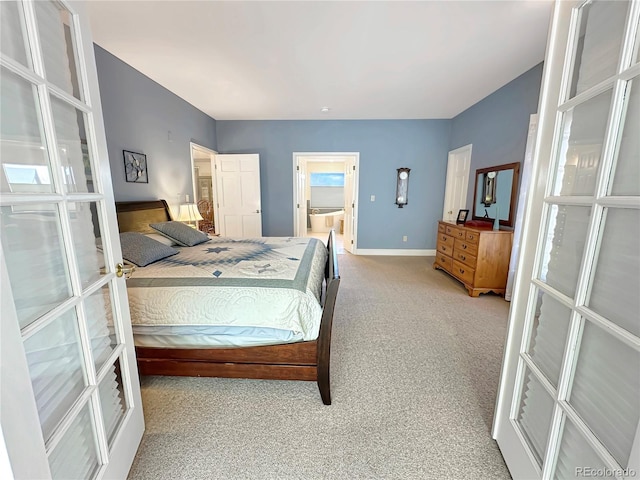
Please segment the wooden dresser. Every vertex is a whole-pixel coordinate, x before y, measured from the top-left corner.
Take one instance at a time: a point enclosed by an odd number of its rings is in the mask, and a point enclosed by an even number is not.
[[[434,264],[434,269],[442,269],[464,284],[470,296],[476,297],[481,293],[493,292],[504,295],[506,286],[512,243],[513,232],[508,231],[474,228],[462,226],[440,221],[438,225],[438,234],[436,258]]]

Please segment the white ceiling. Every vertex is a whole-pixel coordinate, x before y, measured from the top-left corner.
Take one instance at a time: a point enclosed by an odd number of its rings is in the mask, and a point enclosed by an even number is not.
[[[394,119],[451,118],[543,60],[552,0],[474,1],[289,2],[203,1],[88,1],[94,42],[214,118],[221,120],[244,119]],[[320,111],[324,106],[330,107],[328,114]]]

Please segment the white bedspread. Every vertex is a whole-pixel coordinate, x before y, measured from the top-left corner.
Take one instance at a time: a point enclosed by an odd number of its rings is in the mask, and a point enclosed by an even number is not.
[[[215,238],[209,242],[192,247],[178,247],[180,253],[143,268],[137,268],[127,283],[127,288],[134,332],[145,326],[164,327],[182,327],[209,326],[209,331],[215,332],[217,327],[222,332],[248,328],[285,330],[291,332],[291,338],[310,340],[317,338],[322,311],[320,300],[327,250],[319,240],[307,238],[275,238],[241,239]]]

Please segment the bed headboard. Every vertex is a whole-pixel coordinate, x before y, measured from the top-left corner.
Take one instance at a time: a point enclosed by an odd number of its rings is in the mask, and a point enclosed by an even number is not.
[[[149,226],[150,223],[155,223],[164,222],[172,220],[171,214],[166,200],[152,200],[149,201],[116,202],[116,210],[119,228],[120,233],[127,232],[155,233]]]

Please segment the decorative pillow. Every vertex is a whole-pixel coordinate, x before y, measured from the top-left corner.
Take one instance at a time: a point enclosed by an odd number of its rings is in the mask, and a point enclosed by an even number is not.
[[[178,221],[171,221],[153,224],[149,226],[166,237],[170,238],[178,244],[178,245],[190,247],[210,240],[210,238],[205,234]]]
[[[170,246],[174,246],[178,244],[170,238],[160,234],[154,233],[150,234],[143,234],[148,238],[150,238],[165,245]]]
[[[123,256],[124,259],[129,261],[140,267],[143,267],[164,258],[177,254],[178,250],[147,237],[145,235],[135,232],[125,232],[120,234],[120,238]]]

